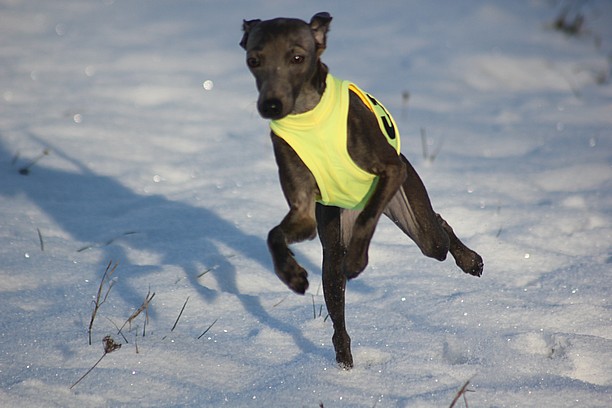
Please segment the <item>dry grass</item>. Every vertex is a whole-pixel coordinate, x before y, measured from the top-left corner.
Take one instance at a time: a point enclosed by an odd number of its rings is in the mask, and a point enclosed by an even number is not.
[[[99,364],[106,355],[121,348],[121,343],[117,343],[113,340],[111,336],[104,336],[103,341],[104,353],[90,369],[84,374],[74,383],[70,387],[70,389],[74,388],[78,384]]]
[[[115,282],[112,278],[113,273],[115,272],[118,266],[118,262],[113,265],[112,259],[108,264],[106,268],[100,283],[94,303],[94,309],[93,309],[88,329],[88,339],[90,346],[92,343],[92,330],[95,319],[98,311],[102,305],[106,301],[111,290]],[[102,294],[106,285],[106,291],[103,297],[102,295]]]

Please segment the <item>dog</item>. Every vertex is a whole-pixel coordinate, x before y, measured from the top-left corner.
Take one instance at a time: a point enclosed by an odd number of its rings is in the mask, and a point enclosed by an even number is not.
[[[308,287],[307,272],[298,264],[289,248],[290,244],[312,239],[319,235],[323,251],[322,275],[325,303],[334,328],[332,339],[339,367],[350,370],[354,364],[351,349],[351,341],[345,326],[345,291],[347,281],[356,277],[367,267],[369,245],[380,217],[383,213],[415,242],[425,256],[443,261],[449,251],[460,269],[473,276],[482,276],[483,258],[458,240],[450,225],[433,210],[425,186],[411,164],[399,150],[399,134],[396,124],[382,104],[352,83],[334,78],[321,60],[332,18],[328,12],[314,14],[309,23],[299,19],[243,20],[243,36],[240,44],[246,52],[246,63],[255,80],[258,92],[257,109],[262,118],[270,120],[272,145],[278,167],[281,187],[290,209],[282,221],[269,232],[267,242],[277,276],[295,293],[304,294]]]

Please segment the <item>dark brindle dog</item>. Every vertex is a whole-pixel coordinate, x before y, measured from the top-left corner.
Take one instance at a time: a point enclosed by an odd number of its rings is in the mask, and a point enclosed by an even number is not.
[[[424,255],[442,261],[449,251],[459,267],[468,274],[480,276],[483,269],[483,259],[459,240],[448,223],[433,211],[426,189],[413,167],[399,151],[399,144],[394,144],[399,137],[395,124],[384,108],[372,97],[355,86],[335,79],[320,58],[326,47],[326,36],[332,17],[327,13],[318,13],[307,23],[298,19],[279,18],[265,21],[257,20],[243,21],[244,35],[240,44],[247,52],[246,62],[255,79],[259,95],[257,107],[262,117],[271,120],[273,148],[279,169],[281,186],[290,208],[283,221],[269,232],[268,243],[276,274],[293,291],[304,294],[308,287],[307,272],[296,262],[288,245],[315,237],[318,231],[323,249],[322,278],[326,305],[334,326],[333,342],[337,361],[345,369],[353,366],[349,337],[345,325],[345,289],[347,279],[356,278],[368,264],[368,248],[381,214],[385,214],[416,243]],[[285,124],[302,118],[312,121],[309,125],[297,125],[297,133],[291,137],[285,130]],[[351,174],[365,177],[365,181],[353,181]],[[343,160],[350,169],[336,169]],[[320,129],[340,129],[344,132],[325,131]],[[353,183],[362,189],[353,193]],[[330,149],[335,144],[341,147],[336,151]],[[327,125],[329,116],[334,124]],[[307,132],[313,129],[312,138]],[[333,117],[326,111],[335,112]]]

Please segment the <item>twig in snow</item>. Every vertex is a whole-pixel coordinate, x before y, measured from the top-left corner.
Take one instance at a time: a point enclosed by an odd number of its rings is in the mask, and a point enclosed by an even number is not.
[[[313,316],[313,319],[316,319],[317,315],[316,317],[316,312],[315,299],[314,295],[311,295],[312,297]]]
[[[410,97],[410,93],[408,90],[404,90],[402,93],[402,119],[405,119],[408,106],[408,104]]]
[[[315,319],[322,316],[322,314],[323,304],[319,305],[319,309],[318,314],[317,314],[315,302],[315,296],[311,294],[312,298],[313,317],[313,319]]]
[[[151,301],[154,297],[155,293],[151,294],[150,289],[142,304],[124,323],[119,330],[117,334],[121,334],[122,330],[127,324],[131,324],[134,319],[139,316],[141,312],[145,311],[145,325],[143,328],[143,337],[145,336],[146,324],[148,321],[148,308]]]
[[[20,152],[21,151],[17,150],[11,161],[11,165],[15,165],[18,160],[20,156]]]
[[[111,336],[105,336],[103,339],[104,353],[92,367],[82,376],[74,383],[70,387],[71,390],[74,387],[86,377],[102,360],[106,355],[120,348],[121,348],[121,343],[117,343],[113,340]]]
[[[426,161],[433,163],[437,157],[441,150],[443,145],[443,140],[439,143],[436,149],[431,153],[429,151],[428,144],[429,142],[427,138],[426,129],[421,127],[420,131],[421,135],[422,147],[423,156]]]
[[[148,304],[147,307],[145,309],[145,319],[144,319],[142,335],[144,338],[146,335],[146,328],[149,320],[148,311]],[[137,330],[136,331],[137,333]]]
[[[219,319],[220,318],[218,318],[214,320],[209,326],[198,338],[199,339],[205,335],[215,324]]]
[[[122,237],[130,235],[136,234],[139,232],[133,231],[128,231],[116,237],[112,238],[105,242],[101,244],[95,244],[87,245],[78,249],[77,252],[82,252],[89,249],[103,247],[111,245],[114,241]]]
[[[145,320],[144,320],[142,336],[145,337],[146,331],[146,327],[149,321],[149,317],[148,313],[149,309],[148,307],[150,302],[153,298],[155,294],[154,292],[149,298],[150,289],[150,287],[147,296],[145,300],[146,305],[145,308]]]
[[[139,354],[139,350],[137,340],[138,336],[138,332],[136,329],[134,341],[136,354]]]
[[[39,228],[37,228],[38,237],[39,237],[40,248],[44,253],[44,244],[42,234]]]
[[[272,306],[273,308],[278,306],[288,298],[288,295],[286,296],[278,302]]]
[[[214,269],[214,268],[210,267],[212,268],[209,268],[205,270],[204,271],[197,275],[197,279],[201,278],[202,277],[206,274]]]
[[[96,297],[94,301],[94,307],[88,329],[88,333],[89,345],[91,345],[91,337],[93,324],[98,311],[101,306],[106,300],[113,286],[115,281],[110,279],[112,275],[118,266],[118,263],[115,263],[112,267],[112,259],[108,264],[106,268],[100,283]],[[105,295],[102,299],[102,293],[105,283],[108,285]]]
[[[549,25],[552,29],[556,30],[569,37],[582,37],[586,36],[592,38],[597,49],[601,49],[602,39],[600,34],[589,29],[585,24],[586,20],[585,14],[581,10],[588,1],[574,1],[562,9],[560,11],[556,19]]]
[[[428,151],[427,139],[426,132],[425,128],[421,128],[420,131],[422,146],[422,151],[423,157],[426,161],[427,160],[429,156]]]
[[[500,226],[496,234],[496,238],[499,238],[503,230],[503,225],[500,225]],[[499,215],[501,211],[501,204],[498,204],[496,211],[496,215]]]
[[[28,175],[30,172],[30,168],[45,156],[49,155],[50,151],[52,151],[48,148],[45,148],[42,153],[25,166],[19,169],[19,174],[24,175]]]
[[[453,408],[457,402],[462,396],[464,401],[466,408],[469,408],[466,396],[467,391],[468,392],[475,392],[472,390],[467,389],[467,388],[470,383],[471,379],[470,379],[465,382],[465,383],[460,389],[457,393],[452,402],[449,408]]]
[[[113,325],[118,331],[118,332],[123,338],[125,342],[125,343],[129,343],[129,342],[123,333],[119,332],[120,328],[118,326],[113,320],[108,317],[104,317],[109,321],[113,324]]]
[[[552,24],[553,28],[569,36],[576,36],[583,31],[584,17],[580,11],[576,11],[571,22],[569,21],[570,7],[565,7],[560,13],[559,15]]]
[[[185,301],[174,324],[171,329],[171,332],[175,329],[184,310],[189,299],[189,296],[188,296]]]
[[[198,279],[202,277],[208,273],[217,269],[219,267],[218,263],[217,265],[213,265],[213,266],[208,268],[202,272],[198,274],[196,278]],[[235,254],[231,254],[226,256],[226,259],[230,259],[236,256]]]

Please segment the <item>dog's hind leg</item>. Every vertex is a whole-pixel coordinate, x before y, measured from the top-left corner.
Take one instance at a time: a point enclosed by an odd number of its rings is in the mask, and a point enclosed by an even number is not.
[[[449,237],[442,227],[431,205],[425,186],[416,172],[406,158],[402,155],[406,168],[407,176],[403,184],[386,207],[385,214],[406,234],[417,244],[423,254],[441,261],[446,258],[450,246]]]
[[[345,318],[345,291],[347,279],[342,270],[342,262],[346,253],[346,249],[351,230],[356,216],[356,212],[342,210],[336,207],[328,207],[317,203],[316,212],[318,229],[323,251],[323,264],[322,273],[325,302],[328,312],[333,324],[334,332],[332,339],[336,355],[336,361],[343,369],[349,369],[353,367],[353,360],[350,347],[351,341],[346,329]]]
[[[449,251],[454,258],[458,266],[465,272],[475,276],[480,276],[483,268],[482,258],[475,252],[464,245],[454,233],[450,225],[437,214],[433,210],[425,187],[417,173],[407,159],[402,155],[407,171],[407,177],[404,183],[390,202],[385,210],[385,214],[405,233],[415,242],[424,255],[443,261]]]

